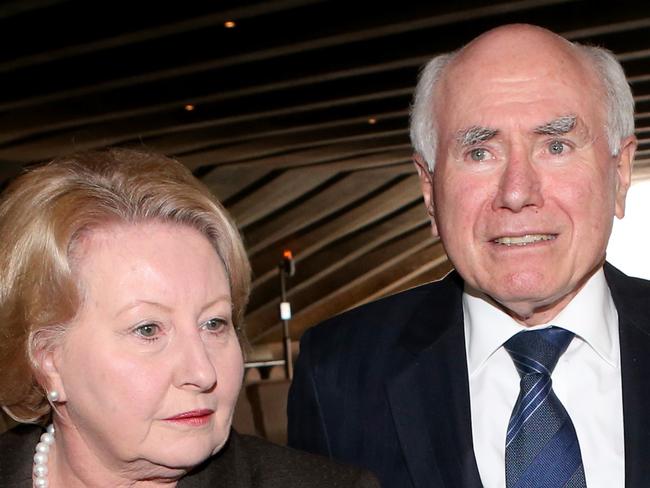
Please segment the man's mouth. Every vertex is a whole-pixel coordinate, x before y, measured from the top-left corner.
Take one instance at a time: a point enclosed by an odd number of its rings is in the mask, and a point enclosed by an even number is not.
[[[508,246],[524,246],[535,243],[543,241],[547,241],[556,239],[557,235],[555,234],[527,234],[522,236],[505,236],[494,239],[493,242],[497,244]]]

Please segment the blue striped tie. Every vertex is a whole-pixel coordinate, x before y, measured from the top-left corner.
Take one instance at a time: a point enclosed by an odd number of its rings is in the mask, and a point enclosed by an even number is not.
[[[545,329],[518,333],[504,344],[514,363],[520,376],[520,392],[509,422],[506,440],[506,488],[586,488],[585,478],[577,436],[571,419],[552,389],[551,373],[575,334],[560,328],[552,327]]]

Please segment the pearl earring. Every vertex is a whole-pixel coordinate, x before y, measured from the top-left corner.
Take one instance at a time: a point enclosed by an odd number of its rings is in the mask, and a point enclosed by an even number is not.
[[[52,390],[47,393],[47,397],[50,402],[56,402],[59,400],[60,396],[58,391],[56,390]]]

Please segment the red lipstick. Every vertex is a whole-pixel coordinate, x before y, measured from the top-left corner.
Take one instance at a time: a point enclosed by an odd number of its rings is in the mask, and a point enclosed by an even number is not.
[[[207,409],[200,409],[181,413],[177,415],[163,419],[166,421],[181,425],[192,426],[203,426],[209,423],[211,417],[215,410]]]

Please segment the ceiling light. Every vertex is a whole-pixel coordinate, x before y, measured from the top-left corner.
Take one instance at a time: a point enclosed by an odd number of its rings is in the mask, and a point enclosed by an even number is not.
[[[195,108],[196,107],[192,104],[186,104],[184,107],[185,110],[188,111],[193,111]]]
[[[224,22],[224,27],[230,29],[235,27],[236,25],[237,24],[233,21],[228,21]]]

